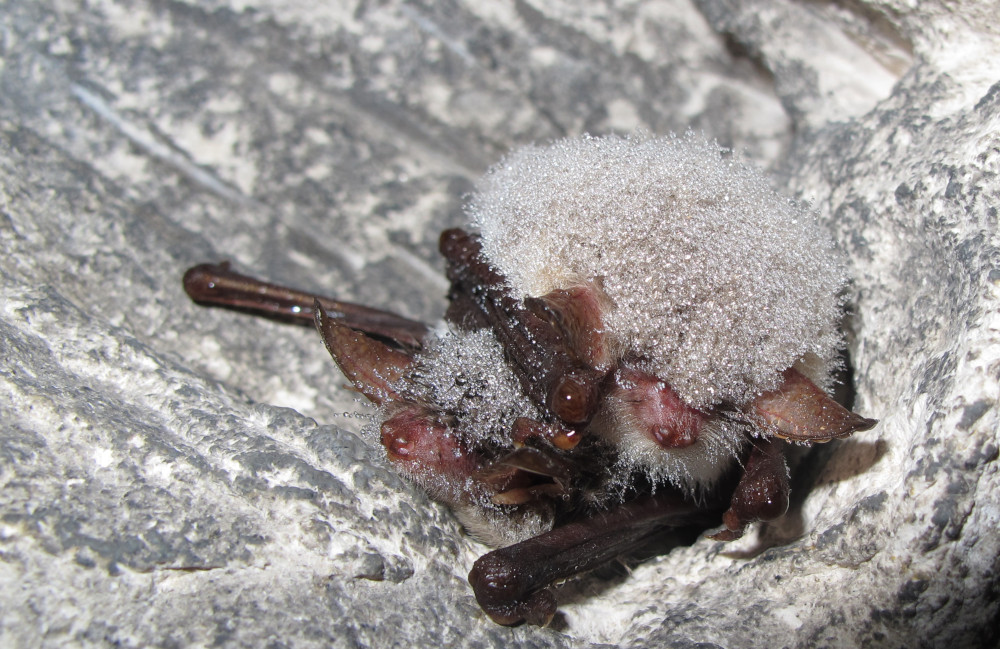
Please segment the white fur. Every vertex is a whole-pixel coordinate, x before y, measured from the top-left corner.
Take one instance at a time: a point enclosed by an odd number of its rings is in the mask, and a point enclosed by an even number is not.
[[[485,255],[509,280],[516,294],[538,296],[583,278],[598,277],[616,307],[604,318],[611,333],[627,349],[648,358],[656,375],[668,382],[689,405],[701,408],[727,402],[740,405],[778,385],[780,373],[808,354],[820,360],[821,369],[813,377],[823,380],[841,342],[836,327],[840,311],[839,293],[847,275],[827,233],[818,226],[814,213],[774,192],[762,174],[704,139],[689,133],[682,137],[585,137],[560,140],[547,147],[528,147],[512,153],[486,175],[467,211],[482,234]]]

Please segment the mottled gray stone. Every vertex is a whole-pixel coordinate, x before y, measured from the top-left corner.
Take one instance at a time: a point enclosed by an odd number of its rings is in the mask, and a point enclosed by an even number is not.
[[[997,645],[1000,574],[998,455],[1000,348],[1000,84],[997,3],[643,1],[627,3],[212,2],[8,0],[0,14],[0,486],[0,646],[594,646],[964,647]],[[463,535],[451,515],[396,477],[361,432],[364,412],[310,331],[190,305],[178,284],[184,267],[225,257],[258,274],[432,320],[442,312],[444,283],[434,248],[438,230],[461,223],[463,196],[487,166],[513,145],[587,131],[682,130],[690,126],[739,149],[774,174],[783,190],[813,202],[847,252],[855,273],[848,329],[859,411],[883,421],[874,431],[821,448],[798,461],[793,508],[787,519],[729,547],[705,540],[640,565],[627,577],[590,577],[565,586],[556,628],[499,628],[483,618],[464,577],[482,548]]]

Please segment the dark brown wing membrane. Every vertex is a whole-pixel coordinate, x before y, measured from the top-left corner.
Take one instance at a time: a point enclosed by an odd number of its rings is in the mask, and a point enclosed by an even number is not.
[[[191,268],[185,273],[183,281],[185,290],[191,299],[200,304],[222,306],[249,311],[262,315],[311,323],[317,314],[314,304],[318,301],[329,316],[354,329],[392,341],[407,349],[420,349],[429,329],[424,323],[408,319],[393,313],[309,293],[267,282],[232,271],[227,261],[220,264],[202,264]]]
[[[718,520],[718,510],[704,505],[696,505],[669,490],[661,490],[656,495],[625,503],[610,511],[572,522],[520,543],[488,553],[476,561],[468,577],[479,604],[491,619],[499,624],[512,625],[525,621],[540,625],[547,624],[556,611],[556,601],[548,586],[554,582],[592,569],[639,547],[667,527],[710,523]]]
[[[490,327],[516,370],[524,391],[542,411],[552,413],[567,424],[581,426],[588,423],[599,407],[603,397],[603,384],[608,372],[589,368],[577,360],[571,350],[571,344],[557,323],[542,316],[512,296],[503,276],[483,261],[479,239],[459,229],[450,229],[441,234],[440,248],[448,263],[448,276],[452,283],[449,298],[451,302],[446,318],[457,327]]]

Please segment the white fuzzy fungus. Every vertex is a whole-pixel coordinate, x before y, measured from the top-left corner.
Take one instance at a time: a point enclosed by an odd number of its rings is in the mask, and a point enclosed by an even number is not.
[[[584,137],[560,140],[547,147],[526,147],[511,154],[485,176],[467,211],[482,235],[485,255],[507,278],[517,296],[538,296],[597,276],[616,307],[604,317],[606,324],[623,349],[644,356],[652,372],[670,384],[688,404],[703,409],[723,402],[742,405],[760,393],[776,388],[782,371],[797,363],[822,385],[841,341],[835,329],[840,309],[839,293],[847,277],[829,236],[819,228],[814,213],[773,191],[762,174],[712,143],[690,133],[681,137]]]
[[[619,453],[617,464],[612,471],[617,482],[624,488],[631,484],[635,471],[641,471],[652,485],[670,483],[689,496],[698,497],[713,487],[729,468],[746,441],[745,428],[738,423],[721,419],[714,419],[700,430],[697,441],[690,446],[678,448],[663,448],[646,435],[643,427],[623,422],[619,422],[601,427],[599,434],[618,449]]]

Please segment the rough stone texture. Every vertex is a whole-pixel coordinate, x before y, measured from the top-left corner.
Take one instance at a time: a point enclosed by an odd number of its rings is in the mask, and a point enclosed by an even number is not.
[[[8,0],[0,13],[0,390],[0,646],[469,646],[584,647],[599,643],[641,646],[994,647],[998,641],[1000,356],[1000,92],[997,3],[657,1],[624,3],[286,2],[259,0],[96,2]],[[772,170],[784,190],[815,203],[849,256],[856,276],[848,322],[859,410],[884,422],[874,431],[805,456],[797,467],[793,513],[735,547],[704,541],[641,565],[626,577],[583,579],[562,589],[563,614],[551,629],[495,627],[479,613],[464,578],[480,547],[462,535],[452,516],[398,479],[359,435],[362,411],[310,331],[190,306],[178,283],[185,266],[230,257],[240,268],[432,320],[442,309],[443,282],[434,250],[437,230],[461,222],[462,195],[487,165],[516,144],[587,131],[682,130],[691,125]]]

